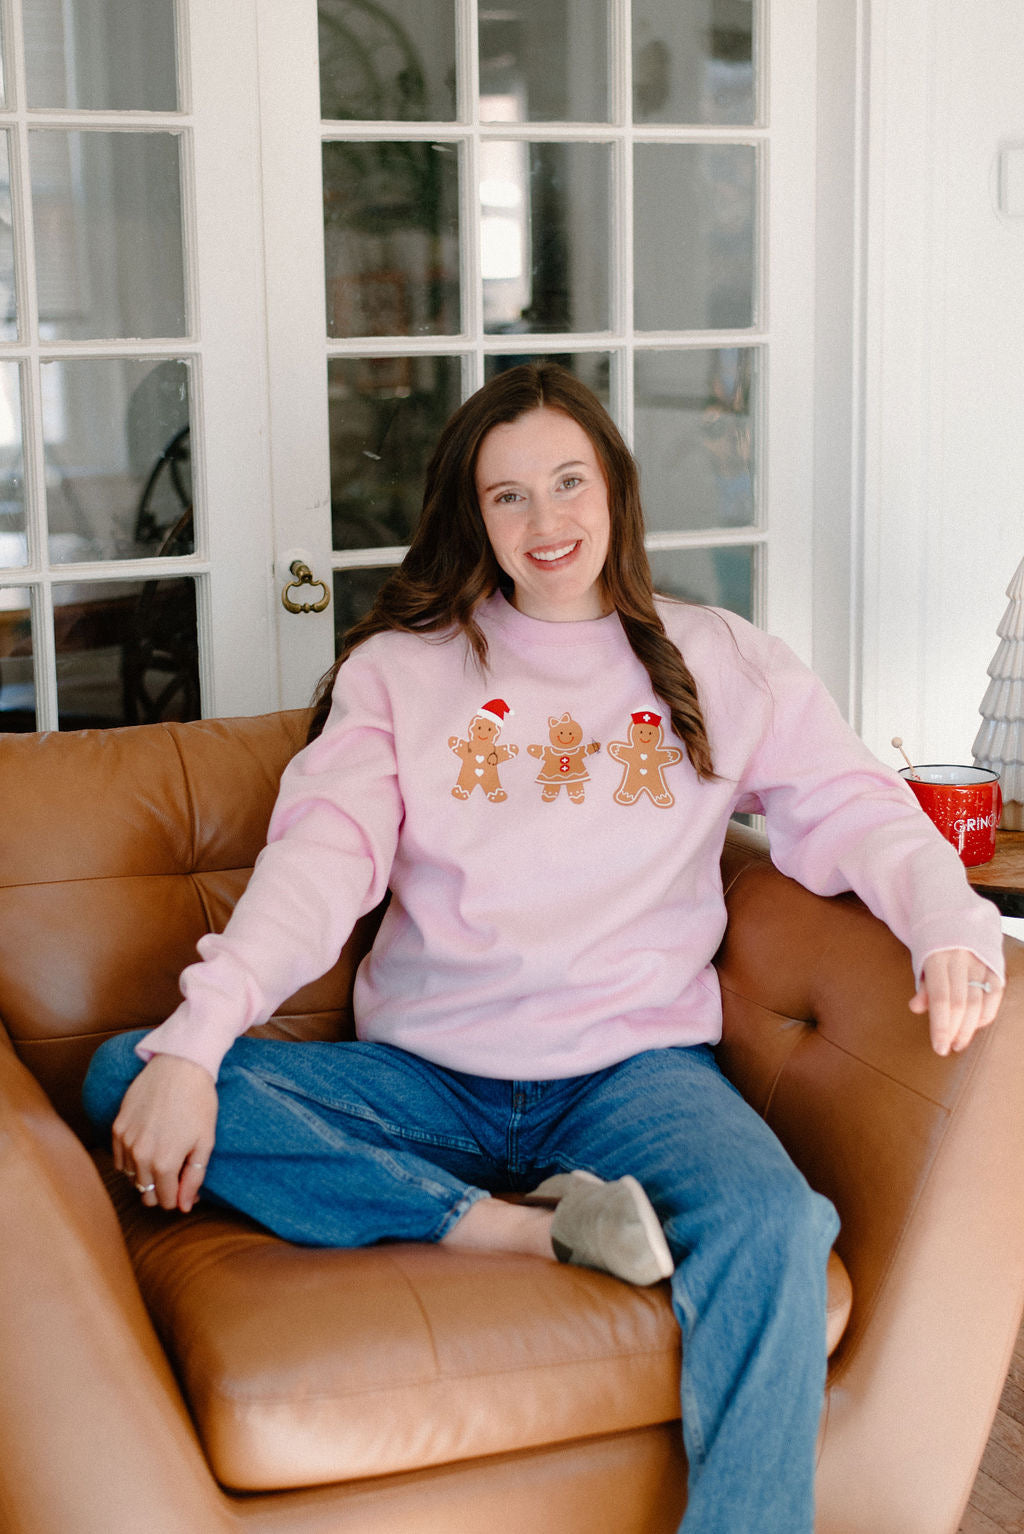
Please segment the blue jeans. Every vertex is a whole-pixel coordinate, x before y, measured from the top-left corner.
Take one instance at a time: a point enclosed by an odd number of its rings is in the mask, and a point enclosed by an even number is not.
[[[684,1534],[812,1534],[814,1458],[825,1376],[825,1267],[839,1223],[830,1202],[811,1190],[769,1128],[723,1077],[707,1047],[650,1050],[592,1075],[549,1081],[503,1081],[446,1070],[393,1047],[369,1043],[288,1043],[242,1038],[221,1066],[217,1139],[203,1190],[294,1243],[351,1248],[385,1240],[439,1241],[477,1200],[493,1192],[530,1190],[551,1174],[580,1166],[608,1180],[630,1172],[640,1180],[659,1216],[678,1266],[670,1286],[681,1333],[683,1430],[690,1471]],[[133,1051],[139,1033],[111,1039],[95,1055],[85,1086],[85,1107],[95,1122],[109,1128],[128,1084],[143,1066]]]

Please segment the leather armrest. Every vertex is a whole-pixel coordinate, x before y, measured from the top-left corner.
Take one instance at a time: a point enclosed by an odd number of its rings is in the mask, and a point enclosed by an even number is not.
[[[179,1392],[142,1303],[112,1208],[88,1153],[55,1111],[0,1029],[0,1471],[5,1528],[13,1534],[108,1534],[113,1530],[146,1529],[148,1534],[191,1534],[232,1528],[223,1498],[211,1480]]]
[[[1024,1180],[1024,946],[1007,939],[1009,984],[999,1018],[962,1053],[942,1060],[930,1048],[926,1020],[907,1010],[915,986],[907,950],[853,896],[819,899],[775,870],[759,837],[732,834],[723,866],[731,924],[717,960],[723,993],[722,1067],[772,1126],[813,1185],[833,1199],[843,1221],[837,1248],[850,1273],[854,1298],[850,1325],[833,1361],[819,1484],[823,1501],[846,1508],[843,1534],[915,1534],[957,1528],[950,1511],[966,1502],[996,1407],[1024,1305],[1024,1229],[1018,1192]]]

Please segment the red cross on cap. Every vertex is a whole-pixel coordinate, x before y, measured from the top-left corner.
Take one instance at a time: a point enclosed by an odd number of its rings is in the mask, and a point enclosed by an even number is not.
[[[648,710],[637,711],[632,713],[631,717],[633,723],[652,723],[660,726],[661,722],[661,715]]]

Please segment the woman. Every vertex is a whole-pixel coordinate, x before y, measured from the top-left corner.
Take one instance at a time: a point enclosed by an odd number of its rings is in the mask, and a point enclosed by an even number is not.
[[[636,1284],[668,1276],[684,1340],[682,1389],[689,1482],[685,1534],[810,1534],[814,1453],[824,1380],[825,1265],[838,1220],[714,1065],[722,1013],[712,958],[726,926],[718,858],[734,810],[764,811],[777,865],[821,894],[854,888],[910,947],[918,986],[910,1008],[928,1014],[935,1050],[961,1049],[995,1015],[1003,988],[999,915],[970,892],[955,853],[932,828],[899,778],[868,755],[809,672],[783,646],[733,616],[652,597],[634,463],[597,399],[563,369],[541,364],[498,375],[448,422],[429,469],[421,524],[408,556],[321,686],[308,747],[286,768],[263,854],[224,934],[207,936],[182,980],[183,1005],[154,1032],[111,1041],[95,1057],[86,1100],[97,1122],[112,1124],[115,1160],[150,1205],[190,1210],[200,1187],[293,1241],[346,1247],[394,1239],[523,1251],[603,1269]],[[292,1045],[239,1037],[335,959],[353,924],[390,890],[393,898],[355,989],[359,1043]],[[537,1200],[513,1205],[489,1196],[508,1189]]]

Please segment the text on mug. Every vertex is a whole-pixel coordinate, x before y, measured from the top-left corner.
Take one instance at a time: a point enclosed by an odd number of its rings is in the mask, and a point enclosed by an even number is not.
[[[953,829],[959,833],[992,828],[997,824],[997,816],[995,812],[985,817],[958,818],[953,824]]]

